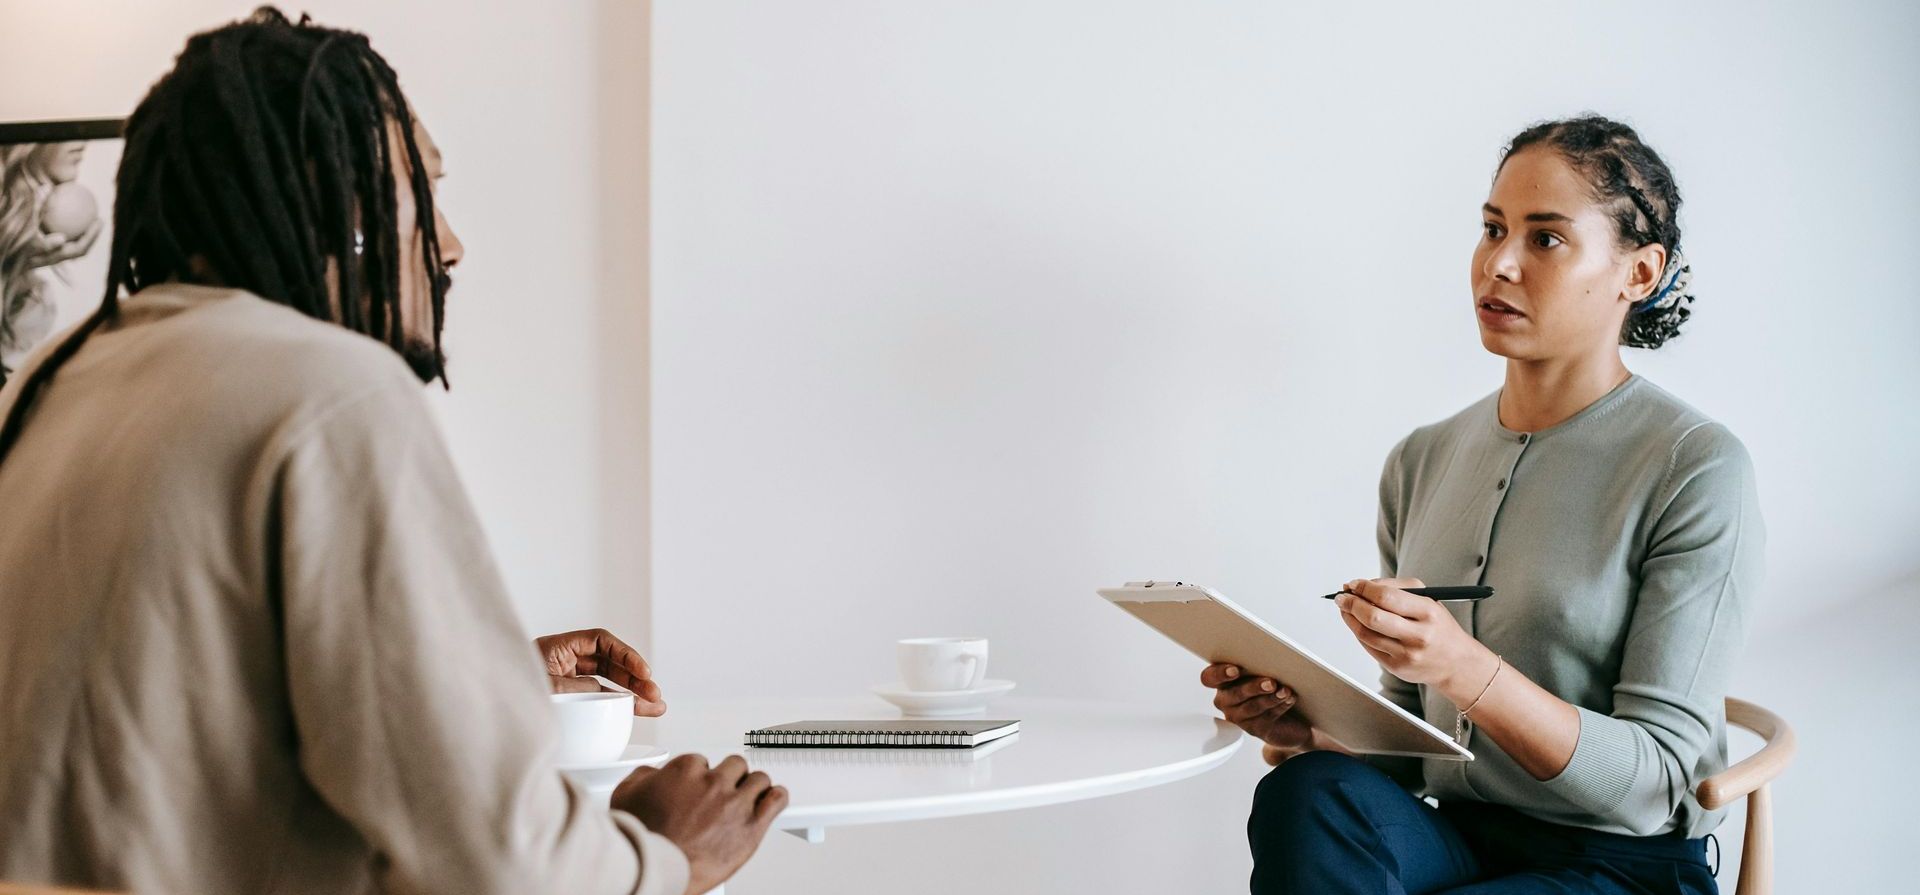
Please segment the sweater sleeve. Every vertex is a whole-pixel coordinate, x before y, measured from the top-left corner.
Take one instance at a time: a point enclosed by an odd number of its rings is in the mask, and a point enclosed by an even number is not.
[[[1659,832],[1699,780],[1693,779],[1700,759],[1724,723],[1724,702],[1731,670],[1744,635],[1749,605],[1761,582],[1765,536],[1751,461],[1742,443],[1721,425],[1709,423],[1692,428],[1675,446],[1666,479],[1656,497],[1656,515],[1639,570],[1639,587],[1625,642],[1611,715],[1579,707],[1580,730],[1575,752],[1563,771],[1543,783],[1549,790],[1590,815],[1643,836]]]
[[[563,778],[553,765],[554,742],[545,682],[532,646],[520,630],[480,528],[417,386],[397,368],[395,375],[290,433],[275,465],[275,570],[269,582],[281,604],[285,659],[301,769],[315,791],[364,838],[378,856],[374,866],[380,890],[395,893],[579,893],[680,895],[689,881],[686,859],[677,846]]]
[[[1402,481],[1404,474],[1404,453],[1409,436],[1389,451],[1379,483],[1376,535],[1382,577],[1397,577],[1398,545],[1402,511]],[[1406,756],[1365,755],[1362,760],[1378,768],[1406,788],[1417,792],[1423,784],[1420,759]],[[1397,677],[1383,667],[1380,674],[1381,695],[1416,717],[1424,716],[1419,687]]]

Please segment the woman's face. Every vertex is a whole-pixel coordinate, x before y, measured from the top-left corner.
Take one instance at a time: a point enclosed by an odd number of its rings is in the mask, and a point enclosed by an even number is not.
[[[1664,266],[1665,249],[1657,244],[1623,252],[1608,208],[1593,201],[1586,180],[1556,150],[1536,145],[1509,156],[1497,176],[1483,211],[1483,231],[1472,256],[1471,283],[1482,342],[1490,352],[1516,360],[1549,360],[1617,349],[1623,320],[1632,303],[1649,295]]]
[[[83,140],[57,143],[43,144],[36,150],[36,156],[46,177],[56,184],[70,182],[77,178],[87,144]]]

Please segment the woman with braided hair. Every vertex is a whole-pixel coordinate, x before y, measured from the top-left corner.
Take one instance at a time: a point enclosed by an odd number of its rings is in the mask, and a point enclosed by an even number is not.
[[[1201,676],[1225,716],[1264,741],[1276,768],[1258,786],[1249,823],[1254,893],[1502,895],[1506,893],[1709,893],[1717,890],[1705,857],[1707,839],[1726,813],[1699,805],[1695,786],[1728,764],[1724,696],[1760,575],[1764,536],[1751,461],[1731,431],[1625,367],[1621,347],[1658,348],[1677,336],[1692,312],[1691,271],[1681,252],[1680,194],[1665,162],[1625,124],[1590,116],[1531,126],[1510,141],[1495,175],[1469,271],[1482,346],[1507,360],[1503,387],[1447,419],[1417,428],[1390,451],[1380,480],[1378,531],[1383,577],[1348,581],[1337,600],[1348,629],[1382,667],[1382,694],[1470,748],[1472,762],[1352,755],[1288,711],[1295,700],[1285,683],[1213,664]],[[1424,583],[1494,585],[1498,595],[1477,603],[1440,603],[1406,591]]]

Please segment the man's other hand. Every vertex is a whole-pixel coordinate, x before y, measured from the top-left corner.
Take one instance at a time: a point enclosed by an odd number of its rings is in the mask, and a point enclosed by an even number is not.
[[[553,692],[592,692],[605,689],[589,676],[598,674],[635,694],[635,714],[648,717],[661,716],[666,710],[660,687],[651,678],[650,666],[637,651],[605,629],[587,629],[537,638],[535,644],[548,673]]]

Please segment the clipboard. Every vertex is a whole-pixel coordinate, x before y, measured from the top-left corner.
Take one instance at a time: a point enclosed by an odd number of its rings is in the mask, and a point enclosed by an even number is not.
[[[1097,590],[1102,597],[1209,663],[1233,663],[1249,674],[1277,679],[1294,691],[1298,699],[1292,712],[1354,753],[1471,761],[1474,755],[1446,734],[1338,670],[1211,589],[1181,582],[1145,581]]]

